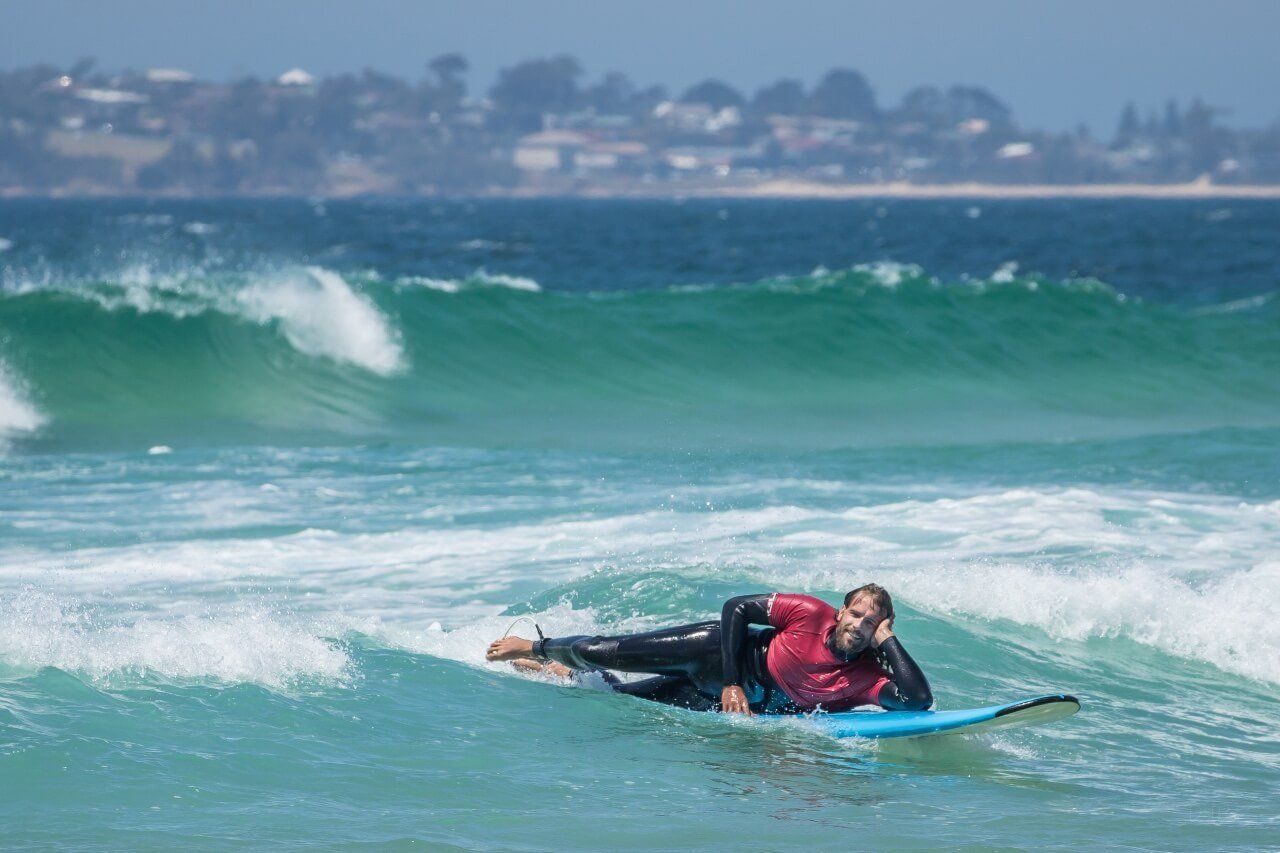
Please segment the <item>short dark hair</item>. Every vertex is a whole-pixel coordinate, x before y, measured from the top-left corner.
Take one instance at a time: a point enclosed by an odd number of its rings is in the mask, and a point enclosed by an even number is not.
[[[874,583],[870,583],[859,587],[847,593],[844,599],[844,606],[848,607],[854,600],[861,596],[867,596],[879,607],[883,610],[888,618],[892,618],[894,614],[893,602],[889,592],[879,585]]]

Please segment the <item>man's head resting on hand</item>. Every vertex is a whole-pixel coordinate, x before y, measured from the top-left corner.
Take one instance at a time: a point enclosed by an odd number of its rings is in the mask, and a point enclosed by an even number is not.
[[[845,597],[843,605],[835,614],[836,625],[830,642],[832,647],[843,655],[851,657],[860,653],[870,646],[876,646],[892,634],[891,627],[894,615],[892,597],[881,585],[871,583],[850,591]]]

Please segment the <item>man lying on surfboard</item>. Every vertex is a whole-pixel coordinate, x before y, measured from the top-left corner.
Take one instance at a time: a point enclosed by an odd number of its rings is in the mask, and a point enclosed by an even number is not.
[[[874,583],[849,591],[839,611],[812,596],[779,593],[739,596],[726,601],[720,619],[634,635],[525,639],[507,636],[493,642],[486,651],[487,660],[510,661],[527,669],[544,669],[560,676],[583,671],[650,673],[656,677],[629,684],[610,679],[616,692],[699,710],[720,710],[727,713],[801,713],[819,709],[834,713],[867,704],[892,710],[926,710],[934,702],[925,676],[893,633],[894,612],[890,593]]]

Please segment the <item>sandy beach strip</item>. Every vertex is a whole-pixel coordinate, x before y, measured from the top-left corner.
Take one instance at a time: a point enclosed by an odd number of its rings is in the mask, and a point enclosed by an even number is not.
[[[947,184],[913,184],[905,182],[830,184],[796,180],[770,180],[751,185],[701,188],[688,194],[718,197],[839,199],[884,198],[923,199],[1020,199],[1065,198],[1100,199],[1136,198],[1161,199],[1280,199],[1280,185],[1224,185],[1201,181],[1179,184],[1140,184],[1134,183],[1058,185],[1048,184],[989,184],[976,182]]]

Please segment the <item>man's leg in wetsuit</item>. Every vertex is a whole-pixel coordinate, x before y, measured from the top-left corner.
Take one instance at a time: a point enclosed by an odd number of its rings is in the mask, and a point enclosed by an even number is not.
[[[638,682],[612,682],[612,689],[616,692],[660,703],[701,711],[719,710],[718,700],[698,690],[690,679],[683,676],[655,676]]]
[[[678,690],[676,681],[683,682],[713,700],[719,695],[723,676],[720,641],[720,625],[717,620],[639,634],[615,636],[574,636],[541,640],[532,643],[513,637],[494,642],[486,656],[491,660],[512,660],[532,656],[542,660],[553,661],[577,670],[612,670],[631,673],[649,673],[668,677],[675,680],[661,682],[651,680],[622,691],[662,701],[678,699],[677,704],[691,704],[695,698],[691,692]]]
[[[534,656],[558,662],[574,669],[601,669],[632,673],[651,673],[656,675],[679,676],[691,681],[699,690],[712,695],[718,695],[723,677],[719,621],[710,621],[638,634],[613,636],[574,636],[541,640],[533,643]]]

